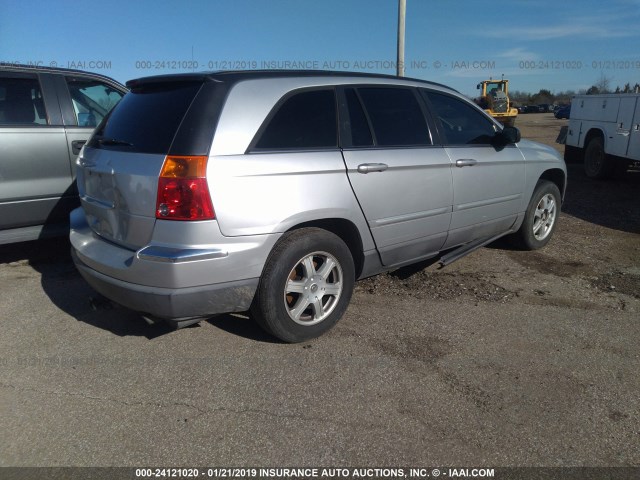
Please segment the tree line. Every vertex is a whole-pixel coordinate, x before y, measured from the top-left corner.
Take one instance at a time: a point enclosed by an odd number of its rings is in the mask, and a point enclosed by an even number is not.
[[[618,93],[640,93],[640,83],[636,83],[632,86],[629,82],[622,86],[616,86],[614,90],[611,87],[611,80],[603,76],[593,85],[587,89],[582,89],[577,91],[571,90],[562,91],[554,93],[547,89],[542,89],[538,92],[533,94],[516,90],[510,91],[509,96],[516,105],[564,104],[569,104],[573,96],[577,94],[595,94]]]

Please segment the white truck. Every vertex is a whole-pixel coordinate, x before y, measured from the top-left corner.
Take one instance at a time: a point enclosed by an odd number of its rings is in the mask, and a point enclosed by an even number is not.
[[[636,162],[640,162],[640,94],[620,94],[578,95],[573,97],[565,143],[565,159],[567,163],[583,161],[586,175],[592,178],[606,178],[613,172],[617,165],[625,168]]]

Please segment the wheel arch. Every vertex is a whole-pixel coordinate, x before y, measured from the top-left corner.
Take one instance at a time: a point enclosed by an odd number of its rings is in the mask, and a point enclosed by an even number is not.
[[[566,186],[566,173],[562,169],[558,168],[552,168],[544,171],[540,176],[538,181],[543,180],[551,181],[553,183],[557,186],[561,194],[562,199],[564,199]]]
[[[350,251],[353,259],[355,271],[355,278],[358,278],[362,272],[364,265],[364,257],[363,242],[359,231],[356,225],[349,220],[342,218],[325,218],[308,221],[298,224],[290,228],[286,231],[292,231],[310,227],[314,227],[329,231],[339,237],[346,244]]]
[[[607,144],[606,136],[603,129],[599,127],[591,127],[588,131],[584,138],[583,149],[586,149],[590,141],[594,138],[600,137],[603,141],[603,145],[606,152],[606,142]]]

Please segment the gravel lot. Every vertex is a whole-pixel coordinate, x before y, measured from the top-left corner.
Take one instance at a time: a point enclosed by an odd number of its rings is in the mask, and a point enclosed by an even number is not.
[[[359,282],[346,317],[327,335],[308,344],[288,345],[275,342],[243,315],[224,315],[176,332],[161,326],[149,326],[135,314],[97,298],[71,265],[66,240],[0,246],[0,315],[4,327],[0,336],[0,399],[1,407],[0,465],[5,466],[503,466],[640,466],[640,172],[626,172],[607,182],[587,180],[579,165],[570,165],[567,197],[555,236],[544,250],[522,253],[501,242],[482,249],[442,270],[425,263]],[[521,115],[517,122],[523,136],[552,145],[564,121],[547,114]]]

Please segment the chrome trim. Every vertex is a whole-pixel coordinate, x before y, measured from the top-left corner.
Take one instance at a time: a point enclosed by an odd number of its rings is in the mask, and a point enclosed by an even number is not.
[[[454,205],[454,211],[460,211],[480,207],[501,203],[517,200],[521,198],[521,194],[515,194],[509,196],[494,198],[486,200],[469,203],[465,204],[461,204],[456,207]]]
[[[170,263],[179,263],[227,257],[229,252],[218,249],[201,249],[179,248],[175,248],[159,246],[148,246],[138,251],[136,255],[138,259],[152,261]]]
[[[451,211],[451,207],[449,206],[439,208],[427,211],[419,212],[380,219],[369,222],[369,225],[373,228],[392,224],[397,223],[410,221],[434,216],[452,212]]]
[[[111,202],[104,200],[100,200],[90,196],[86,195],[81,195],[80,197],[82,201],[100,207],[110,209],[114,209],[115,207],[115,202]]]

